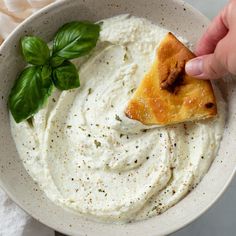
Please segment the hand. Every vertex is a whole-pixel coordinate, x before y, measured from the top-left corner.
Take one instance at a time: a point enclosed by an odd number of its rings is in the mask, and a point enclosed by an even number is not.
[[[236,0],[231,0],[215,19],[214,19],[207,30],[198,43],[196,48],[195,53],[197,57],[189,61],[186,65],[185,69],[188,74],[197,78],[204,79],[217,79],[229,73],[236,74]]]

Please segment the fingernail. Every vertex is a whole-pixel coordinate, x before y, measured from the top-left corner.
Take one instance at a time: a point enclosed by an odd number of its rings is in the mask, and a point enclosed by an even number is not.
[[[203,72],[203,60],[200,58],[195,58],[197,59],[193,59],[186,63],[185,69],[187,74],[191,75],[192,76],[198,76],[202,74]]]

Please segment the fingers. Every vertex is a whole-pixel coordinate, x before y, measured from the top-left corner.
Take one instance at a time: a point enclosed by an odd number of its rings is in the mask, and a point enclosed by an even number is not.
[[[225,8],[213,21],[210,25],[207,30],[202,37],[198,43],[196,47],[195,54],[198,56],[209,54],[214,52],[215,49],[218,42],[227,35],[228,31],[228,27],[227,23],[225,19],[225,13],[227,10],[227,8]]]
[[[234,73],[234,67],[230,68],[232,63],[230,62],[235,58],[230,58],[230,50],[232,50],[232,44],[231,35],[228,35],[218,43],[215,49],[214,53],[209,54],[205,55],[195,58],[187,63],[185,69],[187,74],[188,74],[197,78],[204,79],[216,79],[220,78],[229,72]]]
[[[220,78],[224,75],[228,73],[236,74],[236,48],[235,44],[236,30],[236,0],[231,0],[229,3],[222,11],[214,20],[211,24],[206,32],[200,40],[196,48],[196,52],[195,52],[198,57],[192,60],[187,63],[185,68],[187,73],[197,78],[204,79],[215,79]]]

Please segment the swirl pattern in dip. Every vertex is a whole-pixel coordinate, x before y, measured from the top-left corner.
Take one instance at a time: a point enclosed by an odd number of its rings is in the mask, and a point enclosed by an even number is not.
[[[18,151],[27,171],[51,200],[61,206],[103,221],[127,221],[144,219],[162,213],[182,199],[201,179],[207,171],[217,152],[223,132],[225,108],[220,93],[216,91],[218,110],[219,115],[215,118],[194,123],[189,123],[166,127],[145,126],[136,121],[128,119],[124,114],[124,110],[128,101],[152,63],[155,49],[168,31],[144,19],[124,15],[104,20],[98,45],[89,58],[74,61],[80,69],[81,88],[60,93],[56,91],[45,108],[33,117],[33,126],[26,122],[16,124],[11,118],[12,133],[14,137]]]

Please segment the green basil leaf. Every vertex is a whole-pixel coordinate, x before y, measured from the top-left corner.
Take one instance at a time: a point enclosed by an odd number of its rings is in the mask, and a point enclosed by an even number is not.
[[[51,93],[52,89],[52,82],[43,83],[42,74],[42,70],[41,66],[34,66],[24,69],[23,72],[19,76],[14,85],[10,93],[8,102],[9,108],[15,121],[18,123],[29,118],[39,110],[44,104],[47,100]],[[46,78],[51,81],[50,77]],[[47,86],[44,85],[47,84]]]
[[[41,74],[42,78],[42,82],[44,87],[48,87],[52,84],[51,77],[52,73],[52,69],[51,66],[47,65],[44,65],[42,68]]]
[[[22,54],[26,62],[27,62],[33,65],[44,65],[49,59],[50,55],[50,51],[47,45],[43,40],[38,37],[32,36],[26,36],[21,39],[21,44]]]
[[[78,72],[75,66],[71,62],[67,61],[65,61],[61,66],[54,69],[53,72],[53,80],[54,84],[58,89],[63,90],[67,90],[79,87],[80,85],[79,77]]]
[[[71,22],[62,26],[57,33],[54,40],[53,45],[53,57],[57,56],[66,59],[71,59],[86,55],[87,54],[96,46],[97,41],[99,37],[100,30],[100,26],[99,24],[95,24],[88,22]]]
[[[52,67],[57,67],[61,65],[65,60],[65,59],[58,56],[55,56],[50,59],[50,63]]]

